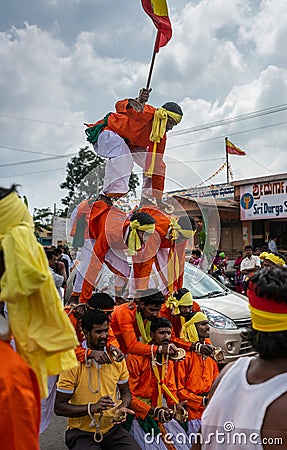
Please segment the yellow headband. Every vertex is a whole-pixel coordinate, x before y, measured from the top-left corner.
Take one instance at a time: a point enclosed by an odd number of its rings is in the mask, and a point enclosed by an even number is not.
[[[274,313],[260,310],[253,307],[250,304],[249,306],[251,313],[252,326],[254,330],[265,332],[273,332],[286,331],[287,327],[287,314],[278,313]]]
[[[128,239],[128,252],[130,256],[134,256],[141,247],[142,245],[141,241],[138,235],[137,231],[141,231],[150,233],[151,235],[155,230],[155,224],[149,224],[141,225],[138,220],[134,220],[130,222],[130,231],[131,229]]]
[[[180,338],[188,342],[197,342],[199,339],[197,331],[195,324],[200,322],[207,321],[208,321],[208,319],[206,315],[201,312],[196,312],[192,318],[187,322],[182,324],[182,326],[180,334]]]
[[[192,306],[193,302],[192,294],[189,291],[182,296],[180,300],[178,300],[172,295],[169,296],[166,302],[166,307],[170,308],[172,310],[172,314],[175,315],[181,314],[180,313],[179,305],[180,306]]]
[[[178,219],[175,217],[171,217],[169,226],[171,230],[170,237],[171,240],[175,240],[178,239],[179,235],[180,234],[181,234],[187,239],[189,239],[194,236],[194,235],[196,231],[183,229],[181,227],[178,223]]]
[[[264,260],[266,257],[267,256],[270,254],[267,252],[262,252],[259,256],[260,260]]]
[[[151,142],[155,142],[159,143],[161,139],[162,139],[166,132],[166,127],[168,119],[168,117],[171,117],[177,124],[181,121],[182,117],[181,115],[167,110],[164,108],[159,108],[155,110],[152,126],[152,130],[149,138]]]
[[[276,255],[272,253],[268,253],[266,257],[265,256],[265,260],[269,260],[275,264],[276,265],[282,266],[286,264],[284,260],[279,256]]]

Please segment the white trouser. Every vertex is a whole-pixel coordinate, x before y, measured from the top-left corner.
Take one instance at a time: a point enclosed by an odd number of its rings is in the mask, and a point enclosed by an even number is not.
[[[140,166],[145,171],[146,151],[132,152],[124,140],[115,132],[108,130],[103,130],[100,134],[97,143],[93,145],[95,152],[100,156],[108,159],[106,166],[104,182],[101,194],[106,194],[119,193],[126,194],[129,189],[129,181],[133,168],[134,162]],[[143,175],[143,192],[145,192],[147,196],[151,194],[151,179]]]

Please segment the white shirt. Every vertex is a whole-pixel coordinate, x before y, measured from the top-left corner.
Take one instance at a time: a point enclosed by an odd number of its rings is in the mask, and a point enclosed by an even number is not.
[[[242,261],[240,267],[240,271],[243,271],[247,269],[255,269],[255,267],[261,267],[260,260],[259,256],[251,255],[251,257],[245,257]]]

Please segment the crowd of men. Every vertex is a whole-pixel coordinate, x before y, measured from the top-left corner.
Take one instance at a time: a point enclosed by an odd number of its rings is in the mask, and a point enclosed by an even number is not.
[[[156,109],[146,104],[150,92],[142,90],[138,98],[118,102],[115,113],[108,114],[104,119],[88,126],[86,133],[96,152],[109,159],[103,189],[99,198],[82,201],[72,214],[71,234],[81,249],[81,259],[75,267],[71,296],[67,295],[64,309],[59,294],[66,285],[71,263],[64,255],[64,249],[44,250],[34,237],[32,217],[14,187],[0,189],[0,300],[5,304],[4,313],[0,315],[1,336],[0,343],[1,378],[0,397],[1,412],[0,423],[1,448],[5,450],[39,450],[38,433],[48,427],[52,412],[69,419],[64,443],[72,450],[103,449],[158,449],[163,450],[199,448],[205,449],[236,448],[271,448],[270,439],[281,439],[287,446],[287,429],[285,417],[287,409],[287,270],[275,253],[267,253],[263,267],[252,258],[252,250],[246,248],[246,258],[239,263],[250,305],[252,324],[249,336],[259,357],[239,359],[219,372],[218,362],[224,358],[220,349],[211,345],[209,320],[183,284],[186,245],[196,232],[195,220],[186,214],[175,216],[170,206],[163,202],[164,170],[163,155],[167,132],[181,120],[182,112],[178,104],[170,102]],[[124,214],[113,201],[126,194],[133,161],[139,153],[143,155],[144,183],[141,203],[135,210]],[[99,286],[106,267],[114,274],[114,297],[100,291]],[[240,433],[249,443],[235,441]]]

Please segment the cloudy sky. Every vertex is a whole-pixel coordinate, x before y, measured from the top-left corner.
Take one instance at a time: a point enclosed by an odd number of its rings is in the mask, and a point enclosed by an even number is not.
[[[21,185],[20,192],[27,195],[31,207],[61,207],[61,200],[67,193],[58,186],[65,178],[65,168],[70,156],[86,145],[83,123],[96,121],[114,108],[114,103],[121,98],[136,96],[140,88],[145,86],[155,37],[155,29],[150,19],[142,10],[140,0],[2,0],[0,23],[0,56],[1,60],[0,83],[0,185],[9,186],[13,181]],[[184,120],[168,137],[166,160],[168,167],[166,188],[172,190],[196,185],[209,178],[224,162],[225,155],[224,140],[225,135],[239,147],[247,152],[247,157],[229,156],[235,180],[287,172],[287,64],[286,53],[287,31],[287,15],[286,0],[169,0],[169,13],[173,28],[173,37],[157,56],[152,82],[151,104],[158,106],[169,100],[180,103],[184,111]],[[226,182],[226,172],[222,171],[212,179],[213,184]],[[224,120],[221,126],[205,126]]]

